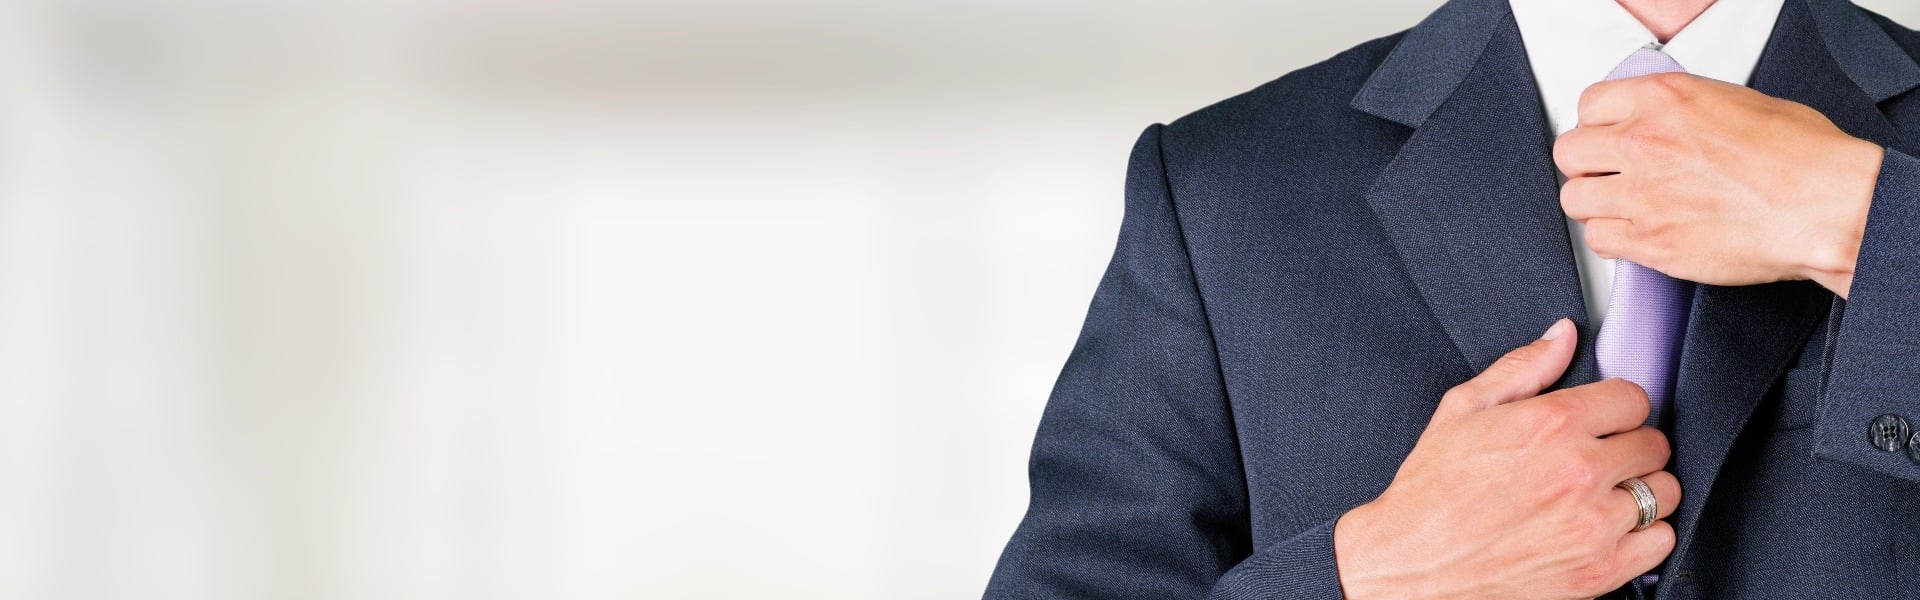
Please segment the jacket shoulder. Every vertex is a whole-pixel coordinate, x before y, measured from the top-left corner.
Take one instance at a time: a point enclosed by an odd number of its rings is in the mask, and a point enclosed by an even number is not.
[[[1357,197],[1412,130],[1400,124],[1351,107],[1353,99],[1406,33],[1402,32],[1360,44],[1319,63],[1286,74],[1257,88],[1210,105],[1173,121],[1160,131],[1158,150],[1162,169],[1173,196],[1183,205],[1182,218],[1204,223],[1212,214],[1231,219],[1238,208],[1256,206],[1289,212],[1314,209],[1327,204],[1347,204]]]
[[[1405,35],[1403,31],[1363,43],[1318,63],[1296,70],[1250,90],[1197,110],[1169,123],[1163,132],[1163,146],[1170,158],[1183,154],[1185,150],[1220,149],[1258,140],[1270,140],[1276,135],[1297,135],[1358,127],[1400,126],[1353,109],[1349,104],[1374,71],[1387,57]]]

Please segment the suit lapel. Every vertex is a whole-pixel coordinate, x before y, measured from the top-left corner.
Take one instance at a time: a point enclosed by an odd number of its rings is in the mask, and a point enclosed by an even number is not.
[[[1476,15],[1488,21],[1477,29],[1491,32],[1478,56],[1453,56],[1450,64],[1468,67],[1458,73],[1427,76],[1458,81],[1446,94],[1425,91],[1431,110],[1421,119],[1418,111],[1379,110],[1415,127],[1410,137],[1374,183],[1367,198],[1436,319],[1476,373],[1506,352],[1537,338],[1554,320],[1567,316],[1579,324],[1584,342],[1592,339],[1563,214],[1558,205],[1558,181],[1551,159],[1551,137],[1517,28],[1504,9]],[[1566,382],[1574,384],[1595,380],[1591,343],[1582,343]],[[1370,90],[1397,66],[1390,62],[1369,83]],[[1365,110],[1372,107],[1364,90],[1355,105]],[[1395,56],[1405,56],[1405,42]],[[1461,37],[1459,28],[1446,33]]]
[[[1678,536],[1672,564],[1679,564],[1690,546],[1703,506],[1729,451],[1756,406],[1805,343],[1819,319],[1826,315],[1832,296],[1811,282],[1783,282],[1768,285],[1737,287],[1701,286],[1696,292],[1674,387],[1673,439],[1675,451],[1671,468],[1680,480],[1686,496],[1670,520]]]
[[[1701,286],[1696,293],[1676,381],[1674,411],[1675,471],[1687,494],[1672,520],[1679,538],[1670,565],[1682,564],[1693,544],[1696,527],[1726,457],[1756,407],[1798,353],[1833,302],[1833,296],[1811,282],[1785,282],[1767,285],[1742,287]],[[1886,63],[1892,42],[1878,29],[1858,29],[1864,19],[1852,5],[1814,0],[1786,3],[1754,76],[1756,90],[1816,108],[1847,133],[1885,145],[1904,146],[1898,133],[1876,106],[1877,102],[1912,88],[1920,79],[1920,70],[1901,52],[1906,66],[1857,67],[1860,61]],[[1877,34],[1884,45],[1874,43],[1870,34]]]

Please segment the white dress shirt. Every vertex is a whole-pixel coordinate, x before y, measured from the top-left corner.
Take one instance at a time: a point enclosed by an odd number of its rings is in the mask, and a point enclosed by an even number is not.
[[[1601,81],[1622,61],[1641,47],[1661,49],[1691,74],[1747,86],[1785,0],[1723,0],[1716,2],[1664,45],[1637,20],[1614,0],[1509,0],[1542,100],[1549,125],[1556,137],[1576,127],[1578,100],[1584,88]],[[1585,244],[1582,225],[1571,220],[1567,221],[1592,328],[1597,329],[1604,319],[1613,276],[1613,262],[1599,257]]]

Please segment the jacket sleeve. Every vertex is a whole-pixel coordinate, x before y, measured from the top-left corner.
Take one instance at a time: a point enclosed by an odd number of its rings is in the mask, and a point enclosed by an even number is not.
[[[1117,249],[1093,300],[1086,322],[1045,409],[1030,459],[1030,507],[1002,555],[984,596],[993,598],[1339,598],[1329,522],[1252,555],[1246,483],[1213,337],[1165,173],[1161,144],[1162,126],[1149,127],[1134,147],[1126,185],[1126,208]]]
[[[1882,414],[1898,415],[1912,423],[1920,424],[1920,159],[1888,148],[1875,189],[1848,299],[1836,302],[1830,346],[1824,408],[1817,426],[1816,455],[1920,483],[1920,458],[1910,458],[1906,447],[1888,453],[1869,444],[1869,424]]]

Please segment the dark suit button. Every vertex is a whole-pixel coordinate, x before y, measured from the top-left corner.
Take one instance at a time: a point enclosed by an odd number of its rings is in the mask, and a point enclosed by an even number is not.
[[[1870,443],[1875,447],[1881,450],[1890,452],[1899,450],[1908,444],[1912,432],[1909,422],[1900,416],[1892,414],[1883,414],[1875,419],[1871,424],[1869,430]]]
[[[1917,464],[1920,464],[1920,432],[1916,432],[1908,441],[1906,445],[1906,451],[1910,459]]]

